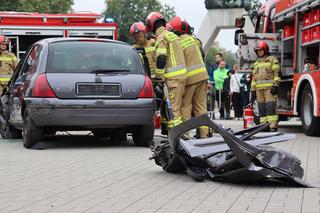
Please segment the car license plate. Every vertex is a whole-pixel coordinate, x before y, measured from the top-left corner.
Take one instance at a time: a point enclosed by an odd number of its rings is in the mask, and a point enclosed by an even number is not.
[[[82,83],[78,83],[77,86],[77,95],[85,95],[104,96],[120,96],[120,85],[118,84],[94,84]]]

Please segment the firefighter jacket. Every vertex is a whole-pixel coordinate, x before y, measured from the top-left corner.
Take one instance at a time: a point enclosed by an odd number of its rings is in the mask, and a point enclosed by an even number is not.
[[[173,79],[185,79],[187,70],[186,69],[184,56],[183,51],[181,47],[180,40],[178,36],[172,32],[167,31],[164,27],[160,27],[155,31],[156,39],[156,59],[162,55],[166,56],[165,68],[161,68],[157,67],[155,71],[156,78]]]
[[[193,36],[186,34],[184,34],[180,36],[180,38],[181,46],[183,50],[186,66],[187,71],[187,75],[186,86],[187,86],[206,80],[210,79],[209,78],[203,59],[202,55],[200,50],[201,46],[200,42]]]
[[[141,45],[142,44],[134,44],[133,47],[136,48],[144,48],[146,56],[148,60],[149,66],[151,77],[152,78],[156,77],[155,76],[156,63],[155,62],[155,40],[153,39],[148,39],[145,44]]]
[[[218,90],[222,90],[223,88],[223,84],[225,79],[228,78],[228,70],[226,69],[221,69],[219,66],[218,69],[215,70],[213,74],[214,75],[215,83],[215,89]]]
[[[252,78],[251,87],[251,91],[253,91],[265,89],[269,89],[273,86],[279,86],[280,80],[281,80],[279,76],[280,68],[279,63],[277,58],[273,56],[267,56],[265,57],[257,60],[254,64],[254,68]]]
[[[13,72],[18,63],[18,60],[14,54],[7,51],[1,51],[0,60],[0,82],[3,83],[7,83],[10,79]]]

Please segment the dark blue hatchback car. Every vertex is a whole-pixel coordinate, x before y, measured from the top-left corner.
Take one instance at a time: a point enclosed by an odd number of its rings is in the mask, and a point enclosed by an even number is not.
[[[127,133],[131,133],[136,146],[146,146],[153,138],[154,131],[153,120],[155,105],[152,83],[146,74],[138,53],[130,46],[124,43],[110,40],[81,38],[52,38],[39,41],[31,47],[20,62],[1,98],[1,105],[0,114],[1,126],[0,131],[3,138],[23,138],[23,145],[27,148],[31,147],[42,139],[44,135],[53,134],[57,131],[78,130],[91,130],[95,136],[117,136],[125,139]]]

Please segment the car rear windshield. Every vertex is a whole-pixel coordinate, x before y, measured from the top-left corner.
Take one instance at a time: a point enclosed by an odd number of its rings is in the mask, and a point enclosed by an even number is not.
[[[137,53],[129,46],[110,42],[92,41],[70,41],[66,42],[62,42],[52,43],[49,48],[49,54],[47,66],[47,72],[54,73],[75,73],[118,72],[127,72],[139,74],[143,72],[142,64]]]

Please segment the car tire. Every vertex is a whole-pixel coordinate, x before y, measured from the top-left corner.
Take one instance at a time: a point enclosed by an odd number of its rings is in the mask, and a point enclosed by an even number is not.
[[[319,117],[315,117],[313,113],[314,109],[314,98],[312,92],[311,86],[307,85],[304,89],[302,95],[301,108],[301,118],[303,129],[306,135],[311,136],[319,136],[320,134],[319,127],[320,129],[320,119]]]
[[[23,146],[26,148],[30,148],[36,144],[42,139],[44,132],[43,128],[36,126],[34,122],[29,115],[28,111],[26,108],[24,115],[23,135]]]
[[[153,124],[151,125],[147,125],[141,126],[135,127],[137,128],[133,131],[132,135],[135,146],[144,147],[148,147],[150,142],[154,141],[153,140],[154,132],[154,126]]]

